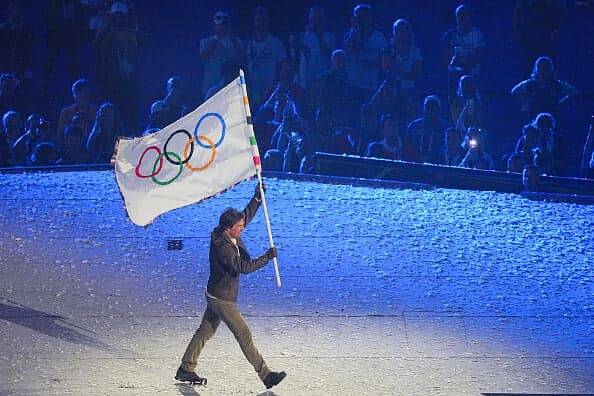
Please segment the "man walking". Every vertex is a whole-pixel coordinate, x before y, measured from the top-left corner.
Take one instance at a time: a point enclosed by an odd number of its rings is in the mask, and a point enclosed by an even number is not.
[[[241,238],[241,234],[256,213],[261,203],[261,189],[258,183],[253,197],[242,212],[232,208],[227,209],[221,214],[218,225],[211,234],[211,238],[209,258],[210,264],[210,274],[206,292],[207,306],[200,326],[196,331],[187,348],[182,358],[182,363],[175,375],[175,379],[195,384],[206,385],[206,378],[199,377],[194,371],[197,365],[197,360],[205,344],[215,333],[221,321],[225,323],[234,335],[247,359],[252,365],[267,389],[280,383],[286,375],[285,371],[277,372],[270,371],[254,344],[251,332],[237,306],[237,300],[239,285],[239,275],[253,272],[265,266],[269,261],[277,256],[277,251],[275,247],[271,247],[262,255],[254,259],[251,258]]]

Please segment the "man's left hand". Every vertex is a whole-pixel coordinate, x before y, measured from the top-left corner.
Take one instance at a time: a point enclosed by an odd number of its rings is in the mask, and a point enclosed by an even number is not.
[[[256,200],[260,200],[262,199],[260,187],[261,185],[263,193],[264,192],[266,192],[266,188],[263,182],[261,183],[263,184],[258,183],[255,189],[254,198],[258,199]]]

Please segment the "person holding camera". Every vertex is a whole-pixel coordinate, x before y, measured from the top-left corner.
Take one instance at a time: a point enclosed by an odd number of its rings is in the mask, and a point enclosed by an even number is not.
[[[490,170],[494,169],[494,162],[491,156],[484,150],[484,143],[481,130],[475,127],[469,127],[464,141],[463,146],[467,148],[467,152],[458,167],[462,167],[476,169],[483,169]]]
[[[456,128],[461,131],[466,131],[470,127],[482,127],[481,123],[482,103],[476,80],[472,75],[463,75],[459,80],[456,96],[451,99],[450,106],[451,115]]]
[[[538,129],[538,147],[534,149],[534,164],[538,166],[544,174],[559,176],[564,176],[570,165],[568,162],[568,145],[565,137],[556,131],[556,124],[555,117],[549,113],[539,113],[532,123]]]
[[[32,114],[27,118],[26,125],[26,132],[18,138],[12,145],[13,151],[15,156],[22,165],[30,165],[33,163],[32,156],[36,146],[42,143],[50,143],[55,144],[51,138],[53,133],[51,132],[50,123],[39,114]]]
[[[251,257],[241,237],[246,226],[253,218],[260,206],[262,200],[260,184],[258,184],[252,197],[245,209],[241,212],[230,207],[221,214],[218,226],[212,231],[211,236],[209,257],[210,265],[210,274],[206,290],[207,306],[200,326],[196,331],[189,344],[182,358],[182,362],[175,376],[177,380],[206,386],[207,380],[199,376],[195,372],[197,361],[205,344],[215,333],[221,322],[224,322],[234,335],[244,354],[255,370],[267,389],[280,383],[286,375],[285,371],[277,372],[271,371],[254,345],[251,332],[247,324],[237,306],[240,274],[248,274],[261,268],[278,255],[275,247],[271,247],[263,254],[255,259]],[[263,184],[261,189],[265,191]]]
[[[315,134],[297,112],[294,106],[286,106],[283,110],[282,121],[272,137],[271,142],[272,149],[268,150],[265,157],[268,164],[275,163],[274,169],[279,171],[288,172],[300,172],[302,160],[319,149],[319,135]]]

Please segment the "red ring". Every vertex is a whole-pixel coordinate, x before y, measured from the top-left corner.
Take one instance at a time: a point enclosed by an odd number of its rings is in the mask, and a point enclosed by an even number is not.
[[[161,170],[163,166],[163,158],[162,153],[159,147],[153,145],[146,148],[144,152],[142,154],[136,167],[135,168],[135,173],[137,177],[142,178],[148,178],[156,176]],[[144,157],[150,149],[156,150],[158,154],[159,157],[160,155],[158,169],[153,172],[153,173],[148,175],[144,175],[140,174],[140,168],[142,161]]]

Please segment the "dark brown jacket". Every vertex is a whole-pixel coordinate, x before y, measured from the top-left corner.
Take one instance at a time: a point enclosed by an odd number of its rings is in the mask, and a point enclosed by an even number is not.
[[[239,274],[247,274],[255,271],[266,265],[269,261],[267,257],[263,255],[255,259],[251,258],[243,242],[239,237],[237,240],[237,248],[224,234],[224,230],[214,229],[211,234],[211,238],[209,258],[210,262],[210,276],[208,282],[207,290],[210,295],[223,300],[237,302],[239,283]],[[246,226],[252,219],[261,204],[253,197],[243,211]]]

